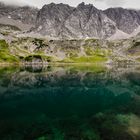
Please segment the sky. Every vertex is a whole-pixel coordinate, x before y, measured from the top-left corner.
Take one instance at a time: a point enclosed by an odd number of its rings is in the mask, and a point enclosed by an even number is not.
[[[76,7],[79,3],[84,2],[87,4],[92,4],[96,7],[100,9],[106,9],[110,7],[121,7],[125,8],[140,9],[140,0],[0,0],[0,2],[3,2],[7,4],[18,5],[22,6],[23,5],[28,5],[40,8],[45,4],[48,4],[52,2],[57,3],[61,3],[68,4],[72,6]]]

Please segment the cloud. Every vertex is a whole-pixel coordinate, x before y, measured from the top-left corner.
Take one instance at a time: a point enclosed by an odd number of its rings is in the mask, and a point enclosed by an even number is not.
[[[123,6],[126,2],[126,0],[95,0],[96,2],[100,2],[105,3],[109,6],[115,7],[114,6],[116,7],[121,6]]]
[[[29,5],[29,3],[25,0],[19,0],[21,1],[17,0],[0,0],[0,2],[2,2],[9,5],[21,5],[19,6],[25,5]]]
[[[95,3],[99,3],[97,4],[100,8],[100,4],[101,6],[104,2],[104,7],[101,8],[104,9],[111,7],[120,7],[127,8],[140,9],[140,0],[94,0]]]
[[[59,3],[63,3],[68,4],[72,6],[76,7],[79,3],[84,2],[88,4],[90,3],[93,4],[98,7],[99,5],[103,7],[106,7],[106,4],[110,5],[113,6],[111,5],[116,5],[116,3],[118,4],[123,0],[70,0],[72,1],[68,0],[0,0],[2,2],[7,3],[5,4],[16,5],[32,5],[37,7],[41,7],[45,4],[52,3],[50,2]]]
[[[2,2],[3,2],[7,4],[18,5],[22,6],[20,5],[27,5],[34,6],[40,8],[45,4],[48,4],[52,2],[57,3],[61,3],[68,4],[72,6],[76,7],[79,3],[84,2],[87,4],[91,3],[92,4],[96,7],[100,9],[105,9],[111,7],[120,7],[129,8],[140,9],[140,0],[0,0]]]

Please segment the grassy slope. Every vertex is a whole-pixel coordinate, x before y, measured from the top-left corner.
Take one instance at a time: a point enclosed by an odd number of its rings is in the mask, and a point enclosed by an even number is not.
[[[8,47],[9,47],[5,40],[0,40],[0,62],[4,62],[8,63],[6,62],[11,63],[15,63],[13,62],[18,63],[19,62],[18,58],[12,55],[10,52]]]
[[[62,60],[65,62],[78,63],[102,63],[107,61],[108,59],[109,53],[105,50],[97,48],[94,48],[92,47],[87,46],[85,47],[84,48],[85,55],[83,56],[76,56],[76,53],[71,54],[73,53],[71,51],[70,56],[71,57],[64,59],[66,60]]]
[[[88,46],[83,46],[82,47],[84,51],[85,55],[81,55],[80,48],[80,47],[75,45],[71,47],[71,42],[67,41],[66,40],[66,44],[63,46],[64,45],[60,43],[58,47],[55,43],[56,47],[54,47],[56,50],[53,50],[51,56],[49,52],[52,44],[50,42],[50,44],[44,40],[39,39],[27,38],[20,38],[19,40],[13,43],[12,44],[12,51],[13,49],[16,56],[18,53],[18,56],[22,61],[31,62],[36,58],[46,62],[56,62],[63,63],[61,62],[68,63],[95,63],[106,62],[108,59],[108,55],[105,50],[99,49],[95,49],[93,46],[89,47],[88,44],[88,42],[94,43],[95,41],[90,40],[87,42],[84,44]],[[66,55],[64,59],[62,60],[61,60],[56,56],[55,51],[57,52],[57,50],[60,50]],[[29,48],[31,47],[29,46],[36,46],[36,50],[34,47],[34,51],[31,52]]]
[[[26,37],[28,38],[18,38],[11,43],[10,46],[3,40],[0,40],[0,62],[7,62],[11,63],[16,62],[48,62],[69,63],[104,63],[108,61],[108,60],[112,60],[115,62],[119,62],[118,59],[121,61],[127,59],[129,55],[129,59],[133,58],[138,61],[140,61],[140,59],[139,55],[140,51],[139,42],[128,41],[128,40],[124,41],[124,40],[116,42],[109,42],[101,40],[94,39],[82,40],[74,40],[58,41],[52,40],[54,41],[49,41],[44,39],[40,39],[30,38]],[[61,58],[58,57],[62,55],[65,57],[61,59]],[[124,47],[127,46],[129,47]],[[60,52],[62,53],[57,53]],[[137,53],[137,58],[136,56]]]

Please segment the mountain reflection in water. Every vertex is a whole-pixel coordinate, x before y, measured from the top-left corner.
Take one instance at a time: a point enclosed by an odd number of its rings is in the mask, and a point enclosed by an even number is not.
[[[3,140],[139,140],[140,138],[140,69],[132,67],[122,68],[109,68],[102,66],[79,66],[81,65],[67,66],[63,65],[61,66],[35,67],[24,67],[20,68],[16,67],[4,67],[0,68],[0,139]]]

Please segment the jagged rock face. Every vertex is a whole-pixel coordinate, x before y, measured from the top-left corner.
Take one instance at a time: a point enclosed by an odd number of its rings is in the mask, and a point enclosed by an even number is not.
[[[67,36],[78,38],[92,37],[101,38],[106,38],[110,36],[116,32],[116,30],[115,23],[108,18],[103,12],[97,9],[92,5],[91,4],[87,5],[86,5],[83,3],[82,3],[78,5],[78,6],[73,12],[67,19],[64,24],[64,26],[66,30],[64,30],[64,35]]]
[[[104,13],[112,20],[116,23],[118,29],[122,30],[124,32],[129,34],[133,32],[140,24],[140,11],[126,9],[120,8],[110,8],[104,11]]]
[[[0,18],[5,17],[20,21],[26,24],[35,24],[36,18],[38,11],[38,9],[26,6],[22,7],[11,6],[7,6],[1,3],[0,4]]]
[[[59,5],[52,3],[48,5],[44,5],[42,9],[39,11],[36,22],[36,27],[38,32],[44,35],[52,36],[54,37],[58,37],[63,23],[66,19],[72,12],[73,11],[73,7],[67,6],[69,5],[61,4],[57,4]]]
[[[38,15],[37,18],[37,22],[36,20],[37,25],[36,27],[38,32],[44,35],[48,35],[53,37],[72,38],[83,38],[88,37],[105,38],[110,36],[116,32],[116,28],[115,23],[108,18],[103,12],[97,9],[92,5],[86,5],[83,3],[79,4],[77,8],[74,8],[67,5],[61,4],[55,4],[51,3],[53,4],[46,5],[40,10]]]
[[[123,38],[127,38],[129,34],[133,35],[136,30],[138,34],[138,27],[140,27],[140,11],[136,10],[131,10],[120,8],[110,8],[104,11],[100,10],[99,10],[92,5],[91,4],[87,5],[83,3],[80,4],[75,8],[65,4],[56,4],[52,3],[47,5],[44,5],[40,10],[38,9],[26,6],[25,7],[9,6],[0,3],[0,23],[3,24],[7,24],[11,25],[16,26],[23,31],[27,31],[29,30],[34,34],[34,33],[41,34],[45,36],[61,39],[65,39],[76,38],[76,39],[83,38],[98,38],[102,39],[111,38],[113,35],[118,36],[123,36]]]

